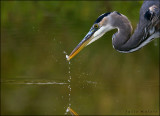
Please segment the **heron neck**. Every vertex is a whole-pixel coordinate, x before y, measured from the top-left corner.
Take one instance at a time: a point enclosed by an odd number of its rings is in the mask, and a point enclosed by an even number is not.
[[[127,23],[125,22],[126,23],[122,22],[121,24],[117,23],[116,27],[118,28],[118,32],[113,36],[112,40],[114,48],[120,52],[128,53],[131,52],[136,51],[136,49],[139,44],[141,40],[140,38],[142,38],[141,35],[142,35],[141,32],[137,31],[139,30],[137,28],[133,34],[132,36],[132,27],[129,21]]]

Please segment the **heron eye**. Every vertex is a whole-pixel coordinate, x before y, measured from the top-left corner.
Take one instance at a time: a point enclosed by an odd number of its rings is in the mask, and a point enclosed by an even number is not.
[[[96,24],[95,23],[94,28],[98,29],[96,28],[99,28],[99,26],[100,25]]]

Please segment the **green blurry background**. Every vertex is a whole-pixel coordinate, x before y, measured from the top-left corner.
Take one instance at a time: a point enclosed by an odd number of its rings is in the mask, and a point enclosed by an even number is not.
[[[64,50],[69,54],[73,49],[83,38],[99,15],[106,12],[117,11],[127,16],[131,20],[134,29],[136,27],[139,17],[139,10],[142,4],[142,1],[38,1],[28,1],[23,2],[19,1],[3,1],[1,4],[1,114],[6,115],[63,115],[69,103],[69,92],[68,85],[70,84],[72,89],[71,94],[71,107],[79,114],[94,115],[139,115],[137,114],[146,115],[153,115],[159,113],[159,96],[159,39],[155,40],[140,50],[136,52],[128,54],[118,53],[112,46],[112,36],[117,30],[110,31],[99,40],[88,46],[75,57],[71,61],[71,83],[68,82],[69,76],[69,65],[65,58]]]

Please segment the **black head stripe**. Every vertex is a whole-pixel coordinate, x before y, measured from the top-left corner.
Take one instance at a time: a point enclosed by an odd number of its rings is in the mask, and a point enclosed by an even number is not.
[[[120,15],[122,15],[120,13],[116,11],[117,14]]]
[[[109,13],[105,13],[98,17],[98,18],[95,22],[95,23],[99,23],[103,18],[111,13],[110,11]]]

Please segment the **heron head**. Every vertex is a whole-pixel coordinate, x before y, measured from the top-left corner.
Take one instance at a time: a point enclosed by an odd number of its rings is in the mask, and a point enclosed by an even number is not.
[[[112,12],[108,13],[105,13],[99,16],[97,20],[94,23],[89,31],[83,39],[76,47],[71,53],[68,57],[67,55],[66,57],[68,61],[71,59],[85,47],[93,42],[97,40],[101,37],[108,31],[113,29],[114,28],[110,25],[111,23],[110,24],[111,19],[110,17],[112,13]]]

